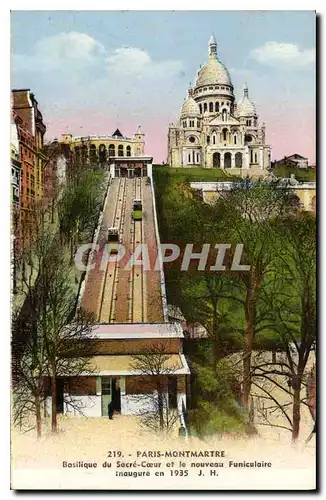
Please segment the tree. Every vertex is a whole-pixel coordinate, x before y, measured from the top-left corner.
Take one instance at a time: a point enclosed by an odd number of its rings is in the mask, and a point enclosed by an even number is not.
[[[55,247],[47,266],[42,270],[43,278],[43,284],[47,287],[43,292],[43,306],[38,321],[39,336],[43,339],[46,362],[46,371],[51,383],[51,391],[52,409],[51,414],[52,432],[57,432],[56,381],[58,376],[77,376],[86,371],[90,371],[89,362],[91,355],[91,341],[90,334],[96,317],[91,313],[80,309],[75,312],[76,302],[76,295],[73,283],[71,269],[60,247]]]
[[[56,379],[58,375],[78,374],[85,371],[90,354],[85,353],[85,340],[88,336],[96,318],[88,312],[79,309],[75,315],[76,303],[76,287],[73,276],[73,271],[68,262],[66,246],[61,245],[59,237],[51,232],[40,233],[27,254],[29,265],[29,272],[24,275],[23,280],[25,299],[22,307],[18,313],[13,326],[12,349],[14,389],[14,405],[19,409],[21,395],[25,387],[29,400],[33,397],[39,436],[41,427],[40,414],[40,405],[42,400],[42,389],[44,378],[49,377],[51,384],[52,406],[52,431],[56,432],[57,427],[56,414]],[[25,408],[31,408],[31,404],[26,404]],[[90,338],[86,345],[91,346]]]
[[[316,221],[314,215],[307,213],[302,213],[298,218],[286,220],[280,228],[281,232],[281,243],[276,260],[277,270],[271,305],[276,313],[277,326],[284,344],[291,385],[293,391],[292,428],[292,439],[296,440],[299,434],[300,420],[301,392],[308,360],[315,347],[316,339]]]
[[[144,409],[140,412],[141,420],[141,424],[145,427],[155,432],[163,432],[170,433],[179,418],[178,410],[170,408],[167,381],[168,383],[168,376],[174,375],[179,367],[172,362],[172,355],[168,353],[166,345],[162,342],[161,343],[144,348],[140,354],[133,355],[132,368],[140,374],[139,382],[141,386],[146,386],[147,391],[150,395],[150,404],[144,404]]]
[[[82,241],[89,241],[92,237],[95,228],[97,223],[101,208],[103,204],[104,194],[107,187],[107,173],[101,169],[93,170],[89,170],[85,169],[80,172],[79,177],[68,184],[58,204],[60,233],[62,238],[70,247],[70,258],[72,264],[76,246]]]
[[[236,273],[239,279],[238,293],[232,295],[233,300],[237,300],[243,305],[245,320],[243,370],[243,405],[249,410],[249,399],[251,384],[251,356],[254,338],[260,328],[266,328],[265,317],[259,317],[259,308],[263,287],[273,274],[273,244],[275,236],[275,227],[284,218],[284,214],[288,215],[296,212],[297,208],[295,197],[287,187],[281,187],[278,181],[255,181],[245,180],[237,185],[231,192],[217,200],[216,206],[219,212],[228,222],[227,236],[233,244],[240,243],[244,245],[243,264],[250,266],[248,270]]]
[[[42,349],[42,344],[41,340],[33,335],[33,329],[35,329],[34,318],[28,315],[24,317],[17,315],[13,318],[12,325],[12,379],[13,401],[13,423],[21,428],[30,422],[31,415],[34,415],[38,439],[42,434],[42,428],[41,405],[44,400],[43,383],[43,378],[45,374],[45,364]],[[20,339],[23,332],[26,336],[23,347],[20,344]]]

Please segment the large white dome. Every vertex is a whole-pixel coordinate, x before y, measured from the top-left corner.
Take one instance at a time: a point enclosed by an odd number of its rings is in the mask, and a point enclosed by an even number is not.
[[[228,85],[232,86],[231,78],[227,69],[221,62],[217,56],[217,45],[214,37],[211,37],[209,44],[209,59],[203,66],[199,71],[196,80],[195,86],[197,87],[207,85],[217,84]]]
[[[245,84],[243,97],[241,98],[237,105],[237,112],[238,116],[243,117],[247,117],[256,116],[257,114],[256,108],[254,103],[249,99],[248,88]]]

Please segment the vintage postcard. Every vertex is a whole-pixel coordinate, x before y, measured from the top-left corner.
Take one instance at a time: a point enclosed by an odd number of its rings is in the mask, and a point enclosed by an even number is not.
[[[316,480],[316,64],[316,12],[307,11],[13,11],[11,15],[11,294],[11,489],[18,490],[316,490]]]

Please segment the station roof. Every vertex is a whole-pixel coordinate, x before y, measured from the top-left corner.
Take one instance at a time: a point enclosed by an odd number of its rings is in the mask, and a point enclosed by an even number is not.
[[[177,323],[112,323],[108,324],[99,324],[94,326],[92,330],[92,337],[98,339],[106,340],[113,339],[111,340],[120,339],[149,339],[172,338],[182,338],[184,337],[181,325]]]
[[[131,375],[154,375],[155,373],[150,373],[150,360],[148,364],[149,370],[141,370],[137,369],[137,358],[130,355],[99,355],[91,358],[89,363],[90,367],[88,372],[84,372],[79,376],[108,376]],[[186,375],[191,373],[184,355],[180,354],[166,354],[166,358],[159,370],[161,375]]]
[[[137,162],[141,163],[143,162],[152,163],[153,159],[153,157],[149,156],[114,156],[110,157],[110,162],[111,164],[116,162],[123,163],[133,163]]]
[[[123,138],[124,137],[123,135],[118,128],[117,128],[113,134],[112,133],[112,137],[119,137]]]

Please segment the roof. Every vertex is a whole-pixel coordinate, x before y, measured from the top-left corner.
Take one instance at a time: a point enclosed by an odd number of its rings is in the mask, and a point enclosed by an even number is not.
[[[289,159],[295,158],[296,159],[301,159],[308,160],[308,158],[296,153],[294,154],[293,154],[284,158]]]
[[[134,367],[137,362],[136,358],[130,355],[101,355],[90,358],[89,364],[90,368],[88,371],[78,375],[85,376],[103,376],[126,375],[144,375],[144,371],[135,369]],[[190,371],[184,355],[180,354],[166,354],[167,358],[161,370],[160,369],[161,374],[182,374],[190,374]],[[72,373],[67,376],[74,376]]]
[[[113,134],[112,133],[113,138],[114,136],[123,137],[123,136],[119,129],[117,128]]]
[[[149,156],[111,156],[109,159],[111,164],[112,163],[117,161],[120,162],[132,163],[135,162],[142,162],[146,161],[150,163],[152,163],[153,157]]]
[[[183,336],[182,329],[180,325],[176,323],[111,323],[109,324],[100,324],[93,327],[92,332],[92,337],[99,339],[138,339],[169,338],[182,338]]]
[[[215,38],[212,36],[209,42],[209,58],[208,60],[199,71],[197,75],[195,87],[214,84],[219,84],[232,86],[231,78],[227,69],[217,57],[217,46]]]
[[[227,69],[217,57],[211,57],[203,66],[199,71],[196,80],[195,87],[197,87],[214,84],[219,84],[232,86],[231,78]]]

